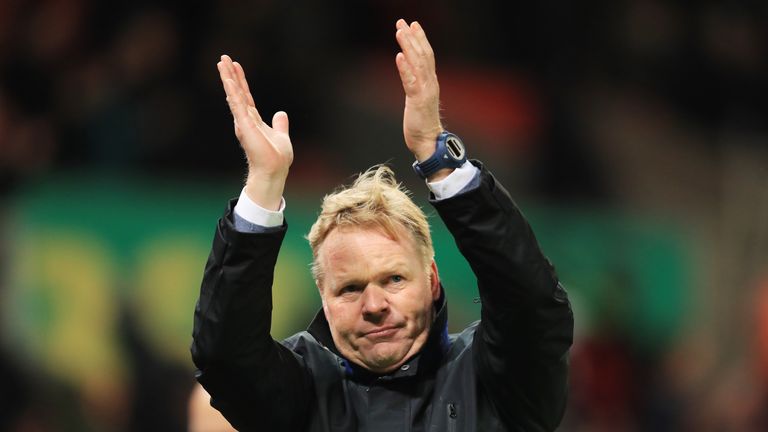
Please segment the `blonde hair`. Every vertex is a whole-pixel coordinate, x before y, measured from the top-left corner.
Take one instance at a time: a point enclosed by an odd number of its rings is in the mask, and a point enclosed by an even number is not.
[[[323,275],[317,259],[318,250],[324,240],[334,229],[342,227],[372,227],[380,229],[391,237],[397,239],[402,229],[411,234],[422,256],[425,266],[429,266],[434,256],[433,246],[426,215],[412,200],[409,191],[396,181],[393,171],[387,165],[375,165],[359,175],[351,186],[343,187],[324,197],[319,215],[306,237],[310,244],[313,254],[312,273],[316,281],[320,281]]]

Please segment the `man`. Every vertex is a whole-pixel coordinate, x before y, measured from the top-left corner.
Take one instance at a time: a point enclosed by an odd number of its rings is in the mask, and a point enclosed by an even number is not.
[[[286,113],[275,113],[271,127],[262,121],[251,97],[242,67],[224,55],[218,66],[235,122],[235,132],[248,159],[248,177],[243,192],[220,219],[196,308],[192,350],[199,381],[212,396],[211,403],[239,430],[290,431],[539,431],[556,429],[564,412],[567,384],[567,353],[572,341],[573,318],[567,296],[523,217],[507,193],[478,161],[466,162],[463,145],[456,136],[443,131],[439,116],[439,92],[432,49],[420,24],[397,21],[396,39],[402,51],[395,58],[406,96],[403,127],[406,145],[416,158],[415,170],[428,181],[432,202],[476,274],[482,304],[481,319],[458,335],[448,335],[446,302],[435,263],[427,219],[396,182],[388,167],[375,167],[360,175],[353,185],[327,196],[308,237],[314,255],[313,272],[323,306],[307,330],[279,343],[270,338],[272,272],[285,231],[283,189],[293,156]]]

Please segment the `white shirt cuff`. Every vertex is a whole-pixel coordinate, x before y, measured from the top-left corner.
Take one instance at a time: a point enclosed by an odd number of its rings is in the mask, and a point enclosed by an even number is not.
[[[427,182],[427,184],[437,200],[447,199],[461,192],[472,180],[479,172],[478,168],[473,165],[468,161],[465,161],[463,165],[455,170],[442,180],[435,182]]]
[[[264,208],[255,203],[248,197],[244,187],[234,208],[236,214],[250,223],[267,228],[282,226],[284,219],[285,199],[281,198],[280,208],[276,211],[271,211]]]

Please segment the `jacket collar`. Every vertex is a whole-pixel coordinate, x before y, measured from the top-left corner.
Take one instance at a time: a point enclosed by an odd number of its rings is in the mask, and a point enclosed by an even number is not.
[[[344,368],[347,375],[360,381],[385,380],[417,375],[421,370],[421,373],[427,373],[437,368],[450,347],[447,325],[447,303],[442,285],[440,285],[440,297],[432,304],[436,311],[436,316],[431,328],[426,342],[420,351],[405,362],[398,370],[383,375],[374,373],[357,364],[352,363],[341,355],[333,341],[329,325],[322,308],[317,313],[306,330],[320,343],[340,358],[340,365]]]

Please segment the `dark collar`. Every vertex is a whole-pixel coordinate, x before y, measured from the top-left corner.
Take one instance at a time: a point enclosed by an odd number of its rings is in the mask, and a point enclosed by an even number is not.
[[[376,374],[359,365],[353,363],[344,358],[339,352],[333,341],[328,322],[321,307],[306,330],[321,344],[340,358],[340,363],[350,377],[360,381],[372,381],[376,379],[384,380],[416,375],[420,373],[429,373],[438,367],[442,358],[447,352],[450,346],[447,325],[447,302],[441,285],[439,299],[433,304],[437,313],[426,342],[420,351],[405,362],[398,370],[385,374]]]

